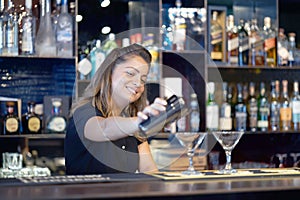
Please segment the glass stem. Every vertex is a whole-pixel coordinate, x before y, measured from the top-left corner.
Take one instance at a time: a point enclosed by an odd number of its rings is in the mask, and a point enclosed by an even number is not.
[[[187,155],[189,159],[189,166],[188,170],[191,171],[195,171],[193,164],[193,162],[194,150],[190,149],[189,149],[187,153]]]
[[[232,169],[231,164],[231,151],[227,150],[225,151],[226,155],[226,164],[225,169],[227,170],[231,170]]]

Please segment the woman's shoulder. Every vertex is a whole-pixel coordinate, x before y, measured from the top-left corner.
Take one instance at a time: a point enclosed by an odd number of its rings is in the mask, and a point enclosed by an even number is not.
[[[87,102],[76,109],[73,115],[74,116],[102,116],[101,112],[95,107],[92,104],[92,102]]]

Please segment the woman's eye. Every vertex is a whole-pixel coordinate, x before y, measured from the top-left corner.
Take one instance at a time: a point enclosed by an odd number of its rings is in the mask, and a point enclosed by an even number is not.
[[[126,73],[131,76],[134,76],[134,73],[130,71],[127,71]]]

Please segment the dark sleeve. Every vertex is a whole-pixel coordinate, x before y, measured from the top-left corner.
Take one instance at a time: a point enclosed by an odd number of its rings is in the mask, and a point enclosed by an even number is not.
[[[73,116],[74,124],[75,129],[76,127],[77,133],[78,133],[80,138],[83,139],[83,137],[84,129],[85,125],[89,119],[95,116],[102,116],[102,114],[95,109],[91,104],[91,102],[80,107],[74,112]]]

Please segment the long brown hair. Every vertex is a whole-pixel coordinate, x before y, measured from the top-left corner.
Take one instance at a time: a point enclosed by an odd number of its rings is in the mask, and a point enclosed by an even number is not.
[[[136,44],[133,44],[126,47],[113,49],[107,56],[94,75],[91,80],[90,83],[85,90],[82,97],[76,102],[72,106],[70,114],[72,115],[77,108],[89,102],[93,102],[91,104],[101,111],[104,117],[108,117],[113,115],[112,110],[111,93],[112,95],[112,83],[111,76],[114,69],[116,65],[126,61],[131,56],[139,56],[145,60],[149,67],[151,62],[151,55],[147,49],[140,45]],[[128,116],[136,116],[137,112],[143,109],[146,105],[147,98],[145,89],[143,93],[140,98],[136,101],[131,103],[127,106],[123,112],[125,114]]]

